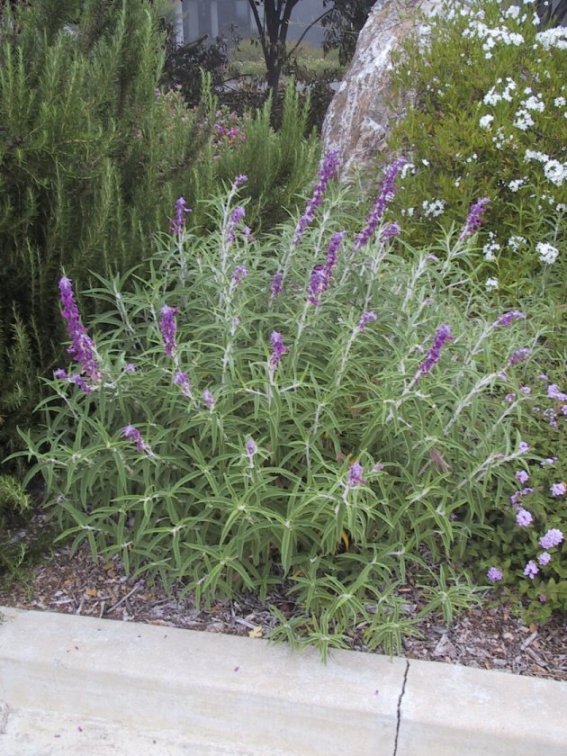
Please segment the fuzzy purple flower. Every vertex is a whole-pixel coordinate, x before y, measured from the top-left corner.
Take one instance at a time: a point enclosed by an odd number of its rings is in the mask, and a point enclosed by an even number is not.
[[[515,478],[523,485],[529,480],[529,476],[527,472],[523,470],[520,470],[515,473]]]
[[[251,468],[253,465],[253,460],[254,456],[257,452],[257,448],[256,444],[252,438],[248,438],[245,444],[245,449]]]
[[[559,401],[567,401],[567,394],[561,392],[556,384],[550,384],[547,389],[547,394],[548,398]]]
[[[79,311],[74,298],[74,294],[71,280],[64,275],[59,282],[60,298],[62,309],[62,315],[67,322],[67,328],[71,343],[67,350],[80,367],[80,371],[91,381],[98,382],[101,378],[101,373],[95,351],[94,343],[88,335],[86,328],[82,324]]]
[[[53,377],[58,380],[68,381],[68,376],[67,372],[63,369],[56,369],[53,373]]]
[[[523,508],[519,508],[516,513],[516,521],[519,526],[523,528],[528,527],[533,523],[533,517],[531,513],[527,510]]]
[[[246,267],[242,266],[238,266],[234,271],[232,275],[232,281],[238,286],[244,278],[248,276],[248,271]]]
[[[136,372],[136,366],[132,363],[127,363],[124,368],[124,372],[128,374],[131,374]]]
[[[274,330],[271,334],[270,339],[272,348],[272,352],[269,361],[269,368],[272,375],[275,371],[284,354],[288,351],[288,347],[284,345],[282,334]]]
[[[348,472],[347,483],[347,487],[351,488],[356,487],[362,485],[366,485],[367,483],[363,476],[363,467],[359,462],[354,462],[350,467]]]
[[[523,574],[530,579],[534,579],[537,574],[539,573],[539,569],[536,563],[531,559],[525,566]]]
[[[338,151],[331,151],[324,156],[320,168],[318,181],[314,189],[312,196],[308,202],[305,212],[299,220],[295,229],[293,241],[294,246],[298,245],[306,229],[312,222],[315,216],[316,211],[321,204],[329,182],[335,177],[339,166],[339,155]]]
[[[432,368],[436,365],[440,358],[442,348],[446,343],[454,338],[452,334],[451,327],[448,325],[444,324],[439,326],[435,333],[434,342],[425,359],[421,364],[419,368],[419,372],[422,376],[428,374]]]
[[[143,452],[151,456],[153,454],[149,445],[144,440],[139,430],[130,424],[123,427],[121,433],[124,438],[134,442],[138,451]]]
[[[170,232],[179,239],[182,235],[185,227],[186,215],[192,212],[190,208],[187,207],[185,199],[180,195],[175,204],[175,214],[170,223]]]
[[[283,272],[279,271],[273,276],[270,287],[270,294],[271,298],[275,298],[277,296],[282,292],[283,288]]]
[[[559,545],[564,539],[564,535],[561,530],[554,528],[549,530],[539,539],[539,543],[542,548],[546,550],[553,548]]]
[[[248,181],[248,176],[243,174],[236,176],[233,183],[233,186],[235,189],[240,187],[245,183]]]
[[[160,329],[164,345],[165,354],[169,357],[173,357],[176,347],[176,343],[175,339],[177,326],[176,321],[177,308],[165,305],[161,309]]]
[[[399,236],[401,232],[401,228],[398,223],[394,222],[388,224],[382,231],[380,237],[381,241],[386,241],[393,238]],[[431,257],[435,257],[434,255]]]
[[[550,491],[551,495],[557,498],[565,496],[567,492],[567,484],[563,482],[558,482],[560,483],[555,483],[551,485]]]
[[[356,327],[358,331],[362,331],[372,322],[377,321],[377,316],[375,312],[371,311],[366,311],[361,316]]]
[[[558,458],[556,457],[552,457],[550,458],[546,458],[541,461],[540,464],[541,467],[545,467],[554,465],[558,460]]]
[[[550,562],[552,558],[550,554],[546,551],[540,553],[537,558],[540,565],[545,566],[550,563]]]
[[[226,231],[226,240],[227,244],[231,244],[235,241],[236,235],[236,229],[238,225],[242,222],[245,216],[245,209],[241,206],[237,206],[232,212],[229,218]]]
[[[203,402],[209,411],[213,410],[215,406],[215,400],[212,394],[209,389],[205,389],[202,394],[202,398]]]
[[[503,575],[502,571],[497,568],[493,566],[488,569],[487,573],[487,577],[489,581],[493,582],[493,583],[501,581],[503,579]]]
[[[511,325],[515,320],[525,319],[526,315],[519,311],[513,310],[515,311],[510,311],[503,314],[494,322],[494,327],[507,327]]]
[[[324,266],[320,265],[316,265],[312,270],[307,290],[307,299],[309,303],[316,307],[320,306],[320,298],[326,289],[327,287],[327,275]]]
[[[520,441],[519,444],[518,448],[518,452],[522,454],[526,453],[529,449],[530,448],[528,443],[524,441]]]
[[[179,386],[183,395],[189,398],[192,398],[192,387],[189,379],[187,373],[181,371],[177,371],[174,376],[173,380],[174,384]]]
[[[395,183],[399,173],[406,163],[405,158],[399,158],[392,163],[386,170],[384,179],[373,208],[368,217],[366,225],[363,229],[357,236],[355,242],[355,250],[359,250],[369,242],[382,218],[387,206],[394,198]],[[383,239],[396,235],[395,226],[399,232],[398,224],[393,224],[390,228],[389,236],[382,235]]]
[[[517,350],[510,356],[509,361],[509,366],[514,366],[528,359],[533,351],[529,348],[522,348]]]
[[[327,276],[327,285],[328,287],[334,269],[337,263],[338,251],[346,234],[345,230],[333,234],[328,247],[324,269]]]
[[[460,235],[459,240],[462,241],[472,236],[480,227],[482,222],[483,216],[487,209],[490,200],[487,196],[476,201],[471,207],[465,226]]]

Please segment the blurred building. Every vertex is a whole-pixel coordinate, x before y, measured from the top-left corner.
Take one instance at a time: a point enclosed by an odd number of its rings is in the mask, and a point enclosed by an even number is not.
[[[180,44],[189,42],[206,35],[212,38],[219,36],[230,36],[232,28],[239,37],[246,39],[257,35],[256,25],[248,0],[182,0],[176,4],[177,30],[177,39]],[[323,0],[300,0],[293,10],[289,25],[288,40],[293,41],[298,39],[309,25],[323,13]],[[323,28],[319,25],[315,25],[306,33],[305,40],[316,46],[321,45],[323,38]],[[263,17],[263,2],[257,4],[259,15]]]

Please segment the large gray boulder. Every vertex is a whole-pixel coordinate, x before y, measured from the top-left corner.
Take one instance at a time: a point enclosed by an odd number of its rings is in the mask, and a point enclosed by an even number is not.
[[[360,35],[352,62],[328,109],[323,125],[322,136],[325,151],[338,150],[341,161],[340,179],[345,180],[352,179],[356,173],[378,157],[384,149],[390,121],[397,116],[389,106],[391,55],[420,22],[420,14],[433,15],[441,6],[440,0],[377,0]]]

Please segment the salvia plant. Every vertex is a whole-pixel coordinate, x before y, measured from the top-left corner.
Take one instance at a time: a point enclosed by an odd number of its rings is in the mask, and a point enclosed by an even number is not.
[[[399,652],[403,639],[427,613],[441,612],[447,622],[479,595],[465,568],[468,546],[485,542],[483,586],[505,573],[533,585],[529,560],[538,560],[541,575],[560,566],[564,523],[529,505],[526,493],[515,505],[509,501],[521,471],[538,460],[523,431],[529,397],[522,389],[525,369],[537,362],[546,325],[522,310],[497,310],[463,271],[480,222],[480,196],[455,229],[427,248],[409,248],[382,216],[402,179],[403,159],[387,166],[374,204],[365,220],[334,186],[337,156],[325,155],[305,211],[280,227],[277,237],[258,237],[247,227],[246,207],[240,197],[248,180],[242,175],[208,205],[217,230],[206,236],[194,233],[184,201],[177,201],[170,234],[142,277],[135,270],[100,282],[90,293],[107,311],[86,325],[76,304],[73,282],[64,275],[59,282],[61,313],[68,328],[70,366],[60,367],[48,382],[49,396],[39,405],[45,420],[43,433],[26,436],[31,477],[41,473],[65,538],[88,543],[95,559],[119,556],[127,570],[194,593],[197,603],[252,590],[267,600],[273,587],[283,585],[296,609],[291,619],[274,609],[280,622],[273,637],[317,645],[324,656],[358,632],[368,647]],[[540,545],[518,565],[498,550],[497,528],[514,534],[521,506],[530,513]],[[403,599],[407,585],[421,586],[422,604],[416,608]],[[565,496],[557,487],[552,502]]]

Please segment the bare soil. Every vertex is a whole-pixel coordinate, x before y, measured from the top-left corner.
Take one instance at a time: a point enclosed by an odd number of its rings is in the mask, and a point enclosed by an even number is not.
[[[250,595],[231,601],[220,601],[208,610],[196,607],[191,596],[181,597],[177,591],[167,595],[161,588],[125,576],[118,559],[95,564],[87,548],[82,548],[72,557],[68,546],[57,549],[43,564],[32,569],[25,580],[0,589],[0,605],[22,608],[145,623],[256,638],[266,637],[278,622],[269,611],[269,605],[275,606],[287,617],[293,616],[295,607],[283,593],[273,592],[264,605]],[[510,606],[486,602],[478,607],[461,613],[449,628],[438,618],[428,618],[418,626],[421,638],[405,638],[403,655],[408,658],[436,661],[558,680],[567,680],[567,625],[565,619],[556,618],[541,626],[526,626]],[[367,652],[362,639],[361,626],[353,628],[349,641],[350,649]],[[418,606],[421,598],[410,594],[407,601]]]

